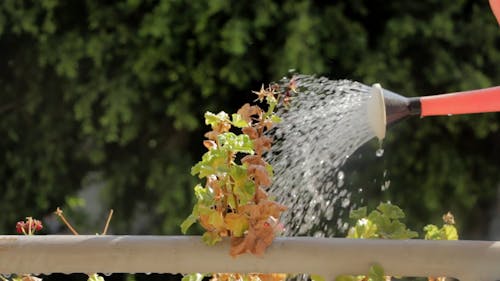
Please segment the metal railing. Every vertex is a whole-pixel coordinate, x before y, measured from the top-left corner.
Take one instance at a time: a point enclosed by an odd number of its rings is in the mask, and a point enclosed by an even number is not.
[[[205,246],[198,236],[92,236],[88,235],[72,236],[49,235],[45,236],[7,236],[0,236],[0,273],[33,273],[37,274],[89,272],[124,273],[195,273],[233,272],[246,273],[309,273],[322,275],[327,280],[332,280],[339,274],[361,275],[367,273],[370,266],[376,263],[381,265],[389,276],[445,276],[457,278],[461,280],[500,280],[500,241],[437,241],[415,240],[370,240],[337,238],[279,237],[261,258],[248,254],[234,258],[229,255],[229,245],[227,241],[214,246]]]

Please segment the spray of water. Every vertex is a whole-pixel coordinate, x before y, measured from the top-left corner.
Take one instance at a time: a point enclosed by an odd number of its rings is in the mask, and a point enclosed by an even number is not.
[[[370,94],[370,87],[359,83],[346,80],[331,81],[325,78],[303,75],[298,75],[293,78],[297,86],[296,92],[292,95],[290,105],[279,109],[278,113],[283,121],[272,130],[273,147],[266,157],[274,169],[274,182],[269,192],[290,209],[281,218],[286,227],[286,235],[299,235],[332,236],[339,230],[344,231],[347,225],[342,218],[344,214],[357,206],[351,201],[352,191],[345,187],[345,180],[342,166],[357,148],[375,136],[369,126],[366,107]]]

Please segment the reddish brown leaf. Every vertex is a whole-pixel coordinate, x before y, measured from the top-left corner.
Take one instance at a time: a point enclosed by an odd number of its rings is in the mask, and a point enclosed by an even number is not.
[[[271,180],[267,171],[265,167],[261,165],[249,165],[247,169],[247,171],[248,175],[252,177],[254,181],[257,186],[262,186],[267,187],[271,185]]]
[[[253,140],[259,137],[259,135],[257,131],[254,127],[244,127],[242,130],[243,133],[247,135]]]
[[[264,166],[267,164],[260,155],[247,155],[241,159],[241,161],[243,164],[254,165],[259,165]]]
[[[258,187],[256,190],[254,197],[255,198],[255,202],[258,203],[264,200],[268,199],[268,195],[267,194],[262,188]]]
[[[215,141],[211,140],[205,140],[204,139],[203,144],[207,149],[217,148],[217,145]]]
[[[259,117],[262,113],[262,109],[258,106],[254,105],[251,106],[250,104],[246,103],[237,111],[237,115],[238,113],[242,118],[244,120],[249,124],[251,124],[253,115],[259,115]]]
[[[218,137],[219,133],[215,131],[210,131],[204,134],[204,135],[207,139],[211,140],[215,140],[213,141],[217,140],[217,135]]]
[[[263,126],[267,129],[265,130],[270,130],[274,124],[271,120],[267,119],[263,121]]]
[[[264,153],[262,152],[268,151],[271,147],[272,143],[272,139],[268,137],[264,136],[260,136],[262,137],[258,138],[253,141],[254,145],[254,149],[257,155],[261,155]]]

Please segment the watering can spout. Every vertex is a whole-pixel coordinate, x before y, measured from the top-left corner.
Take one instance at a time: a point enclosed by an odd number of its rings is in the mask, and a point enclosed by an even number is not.
[[[371,95],[367,107],[369,123],[374,134],[381,140],[385,137],[386,126],[412,115],[420,115],[421,117],[432,116],[494,112],[500,111],[500,86],[482,89],[428,96],[408,98],[382,88],[379,84],[374,84],[371,89]]]
[[[392,124],[405,118],[409,116],[421,114],[421,105],[420,98],[416,97],[412,98],[408,98],[388,90],[382,88],[382,92],[385,105],[386,117],[386,121],[388,125]]]
[[[421,104],[419,98],[407,98],[388,90],[382,88],[379,83],[372,85],[371,94],[367,109],[369,124],[375,136],[381,140],[385,137],[386,129],[387,126],[412,115],[419,115],[421,112]]]

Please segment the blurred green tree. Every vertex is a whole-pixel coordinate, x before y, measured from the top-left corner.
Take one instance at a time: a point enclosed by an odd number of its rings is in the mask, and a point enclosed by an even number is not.
[[[178,224],[191,208],[191,178],[189,168],[203,151],[201,117],[205,110],[231,110],[251,97],[249,91],[285,75],[289,69],[337,78],[349,78],[367,83],[380,82],[387,88],[409,96],[494,86],[500,79],[499,29],[486,1],[390,1],[372,0],[326,1],[290,0],[222,1],[138,0],[116,1],[3,0],[0,4],[0,146],[4,160],[0,162],[0,232],[12,232],[16,221],[26,215],[41,216],[66,202],[84,184],[89,174],[97,174],[106,185],[104,198],[109,206],[115,208],[114,230],[119,233],[129,232],[138,207],[146,212],[153,224],[148,233],[179,233]],[[365,188],[367,196],[375,201],[387,197],[405,209],[412,223],[423,226],[431,218],[437,222],[444,211],[452,210],[471,237],[483,236],[499,178],[499,114],[483,115],[406,121],[396,126],[387,139],[384,161],[392,182],[389,191],[381,194],[376,186]]]

